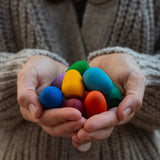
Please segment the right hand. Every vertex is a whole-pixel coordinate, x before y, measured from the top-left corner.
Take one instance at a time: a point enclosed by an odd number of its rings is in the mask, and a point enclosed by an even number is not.
[[[25,120],[33,122],[37,124],[43,128],[48,133],[53,136],[59,136],[70,137],[78,130],[84,126],[85,120],[77,109],[71,108],[59,108],[55,109],[43,110],[43,108],[39,100],[39,95],[43,88],[44,88],[50,85],[53,80],[60,74],[64,72],[67,68],[66,66],[46,56],[43,56],[37,55],[32,57],[26,62],[26,63],[18,75],[17,86],[17,99],[20,106],[20,110]]]

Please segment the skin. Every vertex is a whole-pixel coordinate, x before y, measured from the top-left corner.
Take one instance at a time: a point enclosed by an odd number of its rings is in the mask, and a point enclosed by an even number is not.
[[[146,80],[135,60],[132,56],[126,54],[122,54],[118,53],[119,54],[112,54],[100,56],[95,58],[89,63],[90,67],[96,67],[100,68],[108,74],[108,75],[111,79],[117,86],[120,90],[122,94],[123,98],[122,102],[117,107],[113,108],[106,112],[100,113],[102,114],[95,115],[89,118],[84,125],[84,127],[80,129],[77,133],[72,136],[72,142],[75,147],[79,147],[81,144],[104,139],[108,138],[111,134],[115,126],[122,125],[129,122],[140,108],[142,105],[143,97],[145,88],[145,84]]]
[[[68,107],[66,108],[53,109],[44,111],[39,101],[38,96],[41,90],[45,87],[51,84],[54,78],[58,75],[62,73],[66,70],[66,66],[50,58],[43,56],[34,56],[30,58],[18,75],[18,79],[17,83],[18,89],[18,94],[17,99],[20,106],[21,112],[25,120],[31,121],[37,124],[43,128],[46,132],[53,136],[72,137],[72,142],[75,147],[78,147],[82,144],[94,141],[96,141],[108,138],[111,134],[115,126],[122,125],[129,122],[133,117],[135,113],[139,110],[142,105],[143,98],[145,87],[145,78],[142,73],[135,60],[132,56],[125,54],[117,53],[119,54],[114,54],[99,56],[95,58],[89,63],[90,67],[96,67],[100,68],[108,74],[108,75],[117,86],[120,90],[124,98],[118,106],[100,114],[92,116],[88,119],[83,118],[80,112],[76,109]]]
[[[67,68],[67,67],[60,63],[52,59],[45,56],[41,56],[37,55],[30,58],[18,75],[17,86],[17,93],[18,91],[17,99],[20,106],[20,110],[25,120],[33,122],[37,124],[43,128],[46,132],[53,136],[57,136],[70,137],[79,129],[82,128],[86,120],[82,117],[80,112],[76,109],[72,108],[62,108],[46,110],[43,110],[43,108],[39,101],[39,97],[38,97],[42,89],[50,85],[54,78],[55,78],[60,74],[64,72]]]

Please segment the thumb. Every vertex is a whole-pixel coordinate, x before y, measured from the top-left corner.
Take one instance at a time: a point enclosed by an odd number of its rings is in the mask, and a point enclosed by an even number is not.
[[[127,119],[130,115],[138,111],[142,105],[143,98],[145,87],[145,78],[141,72],[131,72],[126,83],[125,85],[124,83],[126,94],[126,95],[120,104],[119,104],[117,112],[117,115],[120,121]]]
[[[41,104],[40,103],[38,95],[36,93],[36,89],[38,85],[38,80],[36,72],[33,67],[29,69],[23,69],[19,72],[17,80],[17,100],[20,106],[21,107],[26,110],[30,113],[32,114],[33,118],[40,118],[42,114],[43,108]]]

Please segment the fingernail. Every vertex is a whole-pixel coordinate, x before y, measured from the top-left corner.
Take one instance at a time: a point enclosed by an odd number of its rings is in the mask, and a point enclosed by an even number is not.
[[[91,140],[91,138],[88,134],[84,134],[86,135],[82,135],[84,136],[82,141],[86,141]]]
[[[75,126],[74,129],[74,131],[76,131],[80,129],[80,126]]]
[[[122,119],[125,119],[129,116],[131,112],[131,108],[128,108],[124,110],[123,113],[124,118]]]
[[[29,104],[29,108],[28,106],[29,111],[32,115],[35,119],[36,109],[35,105],[31,104]]]

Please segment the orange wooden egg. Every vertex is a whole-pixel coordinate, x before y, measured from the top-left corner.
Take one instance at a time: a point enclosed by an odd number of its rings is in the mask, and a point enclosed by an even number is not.
[[[85,113],[88,118],[96,114],[97,114],[107,111],[107,104],[106,100],[104,96],[101,92],[97,91],[90,91],[92,92],[88,93],[84,101],[85,111]]]

